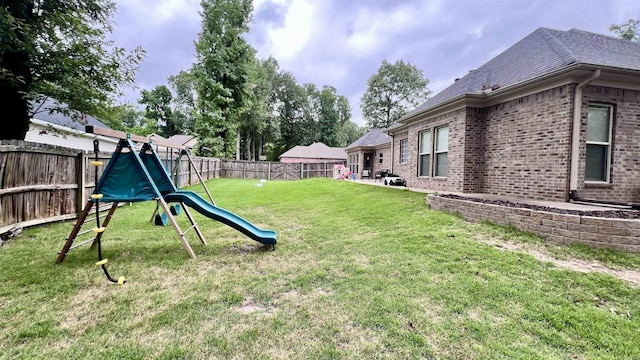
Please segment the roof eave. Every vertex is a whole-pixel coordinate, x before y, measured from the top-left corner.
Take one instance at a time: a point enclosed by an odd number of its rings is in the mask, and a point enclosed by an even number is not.
[[[463,107],[484,107],[491,100],[508,96],[510,94],[527,89],[564,76],[568,77],[569,82],[579,82],[578,77],[587,75],[586,71],[591,71],[598,69],[640,76],[640,71],[635,70],[581,63],[576,63],[546,74],[536,77],[487,93],[481,93],[477,94],[467,93],[459,95],[435,106],[421,111],[399,120],[400,126],[387,130],[392,133],[404,130],[406,126],[438,113],[448,112]],[[575,75],[576,79],[571,78],[571,75]],[[579,73],[583,71],[586,73]]]

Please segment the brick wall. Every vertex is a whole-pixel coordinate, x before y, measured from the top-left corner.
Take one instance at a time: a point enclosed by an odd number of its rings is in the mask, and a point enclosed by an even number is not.
[[[394,171],[406,178],[408,186],[439,191],[462,192],[475,192],[542,200],[567,201],[569,193],[570,159],[575,84],[569,84],[484,108],[469,108],[457,110],[411,124],[407,131],[394,135]],[[640,91],[590,86],[583,88],[582,122],[580,148],[578,192],[581,197],[608,200],[640,202]],[[584,184],[584,178],[586,122],[589,101],[614,105],[613,153],[610,184]],[[419,132],[444,125],[449,125],[449,168],[447,178],[418,177]],[[400,141],[407,137],[409,145],[409,161],[405,164],[399,164]],[[432,167],[434,161],[432,152],[431,157]]]
[[[501,225],[510,225],[520,230],[531,232],[549,241],[560,244],[567,244],[580,243],[595,248],[613,248],[623,251],[636,253],[640,252],[640,219],[613,219],[574,215],[559,214],[522,208],[512,208],[464,200],[444,198],[436,195],[427,195],[427,205],[433,209],[461,215],[465,220],[476,222],[487,221]]]
[[[421,188],[445,191],[463,192],[465,160],[465,143],[466,129],[465,125],[466,109],[460,109],[415,123],[410,126],[405,136],[396,136],[396,151],[394,164],[399,164],[400,139],[407,138],[409,147],[409,160],[407,164],[394,166],[394,171],[405,178],[409,187]],[[423,131],[432,130],[432,144],[435,138],[434,129],[445,125],[449,126],[448,157],[448,168],[447,177],[437,178],[430,176],[418,176],[419,148],[419,134]],[[433,150],[430,156],[431,168],[434,163]]]
[[[473,193],[481,192],[484,184],[482,173],[484,166],[484,145],[485,139],[484,124],[486,116],[486,110],[477,108],[466,108],[466,121],[464,151],[465,151],[463,189],[464,192]]]
[[[486,108],[486,116],[484,130],[484,150],[481,192],[500,195],[538,199],[564,201],[568,200],[568,195],[572,113],[572,102],[574,85],[567,85],[527,96]]]
[[[593,86],[586,86],[583,91],[581,139],[580,156],[581,160],[578,175],[578,195],[584,198],[633,202],[640,202],[640,91]],[[588,108],[589,102],[596,102],[614,105],[613,149],[610,177],[610,184],[584,184],[584,163],[586,148],[585,142]]]

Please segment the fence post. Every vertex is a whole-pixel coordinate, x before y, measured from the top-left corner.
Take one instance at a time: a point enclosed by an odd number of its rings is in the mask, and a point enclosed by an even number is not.
[[[84,151],[80,151],[77,156],[76,169],[76,182],[78,186],[77,190],[76,201],[76,213],[79,218],[81,213],[84,208],[86,202],[85,189],[86,183],[85,172],[87,160],[86,156]],[[95,179],[96,185],[98,179]]]
[[[243,168],[243,179],[246,179],[246,177],[247,163],[245,160]]]

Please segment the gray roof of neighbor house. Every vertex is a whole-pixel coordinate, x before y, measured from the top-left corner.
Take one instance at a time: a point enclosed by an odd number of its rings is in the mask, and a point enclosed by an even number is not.
[[[478,94],[484,86],[502,89],[514,85],[578,64],[585,64],[635,70],[640,71],[640,44],[612,37],[575,29],[564,31],[543,28],[539,28],[477,69],[471,71],[448,87],[403,116],[399,121],[406,119],[444,103],[463,94]]]
[[[183,145],[190,141],[194,138],[194,136],[188,135],[173,135],[167,139],[167,141],[178,144]]]
[[[279,156],[279,158],[287,157],[292,158],[299,158],[322,159],[347,159],[347,155],[344,148],[330,147],[322,143],[313,143],[312,145],[306,146],[296,146]]]
[[[68,115],[52,110],[57,107],[62,108],[66,108],[66,105],[61,105],[51,98],[45,98],[44,101],[38,102],[32,102],[32,109],[36,112],[32,117],[39,120],[74,129],[85,132],[85,125],[90,125],[105,128],[109,128],[109,127],[93,116],[77,114],[79,118],[75,119]]]
[[[373,129],[365,134],[361,137],[345,148],[349,149],[361,146],[377,146],[382,144],[391,143],[391,137],[387,135],[386,131],[383,129]]]

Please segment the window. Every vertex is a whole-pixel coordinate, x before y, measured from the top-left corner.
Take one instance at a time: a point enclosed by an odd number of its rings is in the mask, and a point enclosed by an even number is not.
[[[612,116],[613,115],[612,106],[599,104],[591,104],[588,109],[587,131],[586,138],[586,148],[585,181],[609,182],[611,150]]]
[[[355,173],[357,173],[358,168],[358,164],[357,162],[358,158],[357,154],[351,154],[353,155],[349,155],[349,165],[348,163],[349,170]]]
[[[448,161],[448,133],[449,135],[448,127],[440,127],[435,130],[435,157],[434,176],[441,177],[447,177]]]
[[[407,163],[408,161],[408,139],[404,139],[400,140],[400,163]]]
[[[383,162],[383,154],[381,151],[379,154],[379,164],[382,164]]]
[[[431,145],[431,130],[428,130],[421,133],[419,137],[419,161],[418,176],[429,176],[430,163]]]

